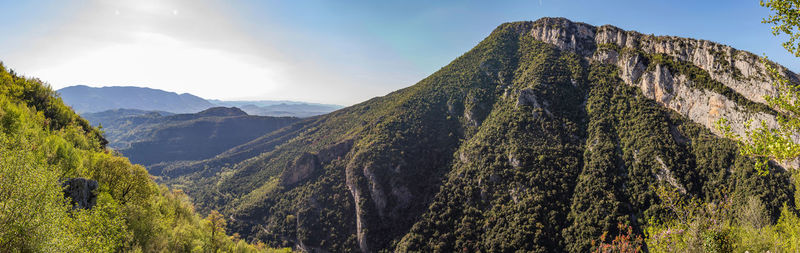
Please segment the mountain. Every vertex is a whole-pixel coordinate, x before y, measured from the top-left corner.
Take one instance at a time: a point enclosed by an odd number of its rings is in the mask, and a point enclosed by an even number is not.
[[[296,122],[298,118],[280,117],[252,116],[237,108],[213,107],[194,114],[172,114],[164,112],[158,112],[124,109],[119,109],[96,113],[85,113],[84,117],[94,124],[102,125],[106,137],[109,141],[109,146],[119,151],[127,157],[134,163],[146,165],[150,165],[162,162],[169,162],[183,160],[200,160],[210,158],[224,151]]]
[[[238,107],[249,114],[253,115],[272,116],[308,117],[325,114],[342,108],[344,107],[338,105],[311,103],[291,101],[232,101],[210,100],[213,103],[222,106],[233,106]]]
[[[104,87],[98,88],[79,85],[64,88],[57,90],[64,102],[73,108],[77,113],[98,112],[114,109],[134,109],[150,111],[166,111],[174,113],[193,113],[215,106],[204,99],[187,93],[181,94],[155,89],[125,86]]]
[[[764,204],[774,222],[784,202],[792,207],[795,193],[788,172],[773,163],[766,177],[755,172],[751,159],[741,156],[734,141],[722,138],[713,124],[723,116],[733,122],[733,132],[744,133],[740,125],[749,118],[763,119],[772,124],[778,112],[766,105],[763,96],[776,93],[764,65],[756,55],[709,41],[675,37],[647,35],[610,26],[594,26],[558,18],[545,18],[534,22],[503,23],[474,48],[415,85],[324,115],[309,118],[204,160],[161,165],[164,182],[181,188],[197,201],[199,211],[216,209],[232,217],[231,228],[245,237],[260,240],[272,246],[295,246],[302,250],[324,252],[380,251],[587,252],[603,233],[620,234],[617,223],[630,224],[638,234],[650,220],[663,218],[670,208],[656,191],[662,187],[710,203],[730,200],[739,207],[751,195]],[[796,82],[797,76],[779,65],[780,72]]]
[[[281,117],[309,117],[328,113],[342,108],[341,106],[335,105],[311,103],[292,101],[237,101],[207,100],[188,93],[179,94],[161,90],[141,87],[125,86],[105,87],[97,88],[79,85],[62,88],[57,91],[67,105],[71,106],[74,110],[81,114],[102,112],[112,110],[124,109],[128,110],[149,111],[175,113],[195,113],[213,107],[237,107],[251,115]],[[90,120],[94,125],[98,123]]]

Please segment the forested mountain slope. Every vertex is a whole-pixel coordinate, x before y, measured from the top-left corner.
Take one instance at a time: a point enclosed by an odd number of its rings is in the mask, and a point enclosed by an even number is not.
[[[638,34],[610,26],[596,27],[559,18],[546,18],[535,21],[502,24],[477,46],[416,85],[325,115],[311,118],[242,145],[209,160],[171,165],[164,169],[167,182],[180,186],[206,209],[221,209],[236,220],[230,225],[242,235],[264,241],[273,246],[292,246],[311,251],[418,251],[425,252],[480,251],[587,252],[603,233],[618,234],[618,223],[628,224],[639,234],[651,220],[670,217],[669,210],[656,191],[667,187],[684,197],[711,203],[730,200],[738,206],[751,196],[762,202],[775,221],[783,204],[792,206],[795,193],[788,171],[773,165],[768,176],[757,175],[749,158],[740,156],[735,143],[717,135],[712,125],[722,116],[738,124],[751,117],[774,121],[775,111],[764,104],[763,95],[775,92],[757,56],[708,41]],[[795,75],[779,67],[794,80]]]
[[[134,163],[145,165],[148,169],[152,164],[185,160],[201,160],[213,157],[222,152],[298,121],[298,118],[282,117],[252,116],[237,108],[213,107],[194,114],[173,114],[122,109],[96,113],[88,113],[83,115],[93,123],[102,125],[105,136],[109,141],[109,147],[119,151],[127,157]]]
[[[126,159],[105,148],[106,142],[100,132],[63,103],[54,91],[37,79],[21,77],[0,63],[0,252],[197,252],[201,251],[246,252],[268,251],[263,246],[256,247],[224,233],[223,217],[215,213],[204,219],[194,212],[193,206],[185,194],[157,185],[143,167],[129,163]],[[87,191],[82,192],[85,199],[75,199],[75,195],[64,196],[78,186],[72,182],[85,182]],[[70,202],[93,203],[73,206]]]

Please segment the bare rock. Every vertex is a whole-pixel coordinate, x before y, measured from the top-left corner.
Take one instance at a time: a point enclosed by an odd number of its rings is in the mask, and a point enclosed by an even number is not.
[[[343,141],[328,147],[318,152],[317,156],[320,162],[324,164],[334,160],[339,159],[345,156],[351,149],[354,143],[352,139],[347,140]]]
[[[520,108],[522,106],[529,106],[535,109],[542,109],[548,116],[552,116],[552,114],[547,107],[548,103],[545,101],[540,102],[538,98],[533,90],[529,88],[525,88],[518,92],[518,97],[517,101],[515,105],[516,108]]]
[[[91,209],[96,203],[97,195],[94,191],[98,188],[98,183],[97,181],[85,178],[67,178],[62,184],[64,196],[69,198],[74,209]]]
[[[306,179],[319,169],[320,165],[319,160],[316,155],[309,153],[304,153],[290,163],[286,170],[283,171],[280,178],[281,184],[284,186],[290,186],[298,183]]]

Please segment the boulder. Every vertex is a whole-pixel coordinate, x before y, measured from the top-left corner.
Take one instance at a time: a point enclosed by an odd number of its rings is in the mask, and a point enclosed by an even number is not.
[[[97,195],[94,191],[98,188],[98,183],[97,181],[85,178],[67,178],[62,184],[63,192],[66,198],[69,198],[74,209],[91,209],[96,203]]]

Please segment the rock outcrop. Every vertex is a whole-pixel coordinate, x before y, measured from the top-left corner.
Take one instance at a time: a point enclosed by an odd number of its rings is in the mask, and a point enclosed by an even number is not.
[[[319,151],[317,155],[321,163],[328,163],[334,160],[342,158],[350,151],[353,145],[354,141],[350,139],[333,145],[323,150]]]
[[[320,168],[319,160],[316,155],[309,153],[304,153],[288,165],[286,170],[281,174],[280,181],[283,186],[290,186],[302,181],[309,177]]]
[[[75,209],[91,209],[96,203],[97,196],[94,191],[98,188],[98,182],[94,180],[83,178],[68,178],[62,184],[64,196],[69,198],[74,210]]]
[[[351,150],[354,141],[351,139],[330,146],[320,151],[316,154],[305,152],[290,163],[281,175],[280,181],[283,186],[291,186],[307,179],[315,172],[321,169],[326,164],[343,157]]]

